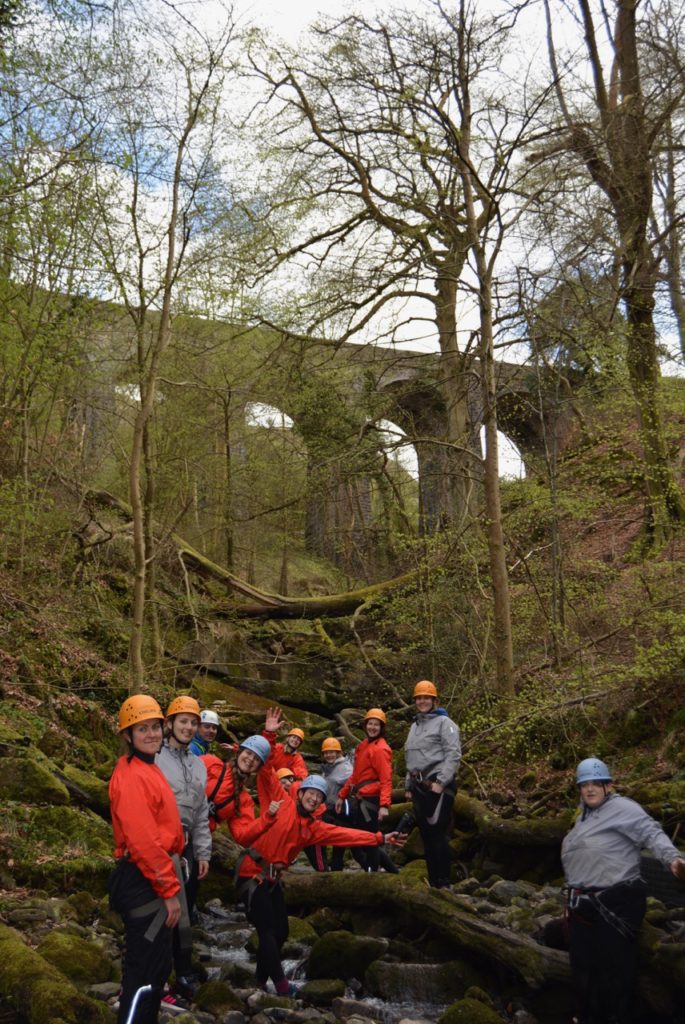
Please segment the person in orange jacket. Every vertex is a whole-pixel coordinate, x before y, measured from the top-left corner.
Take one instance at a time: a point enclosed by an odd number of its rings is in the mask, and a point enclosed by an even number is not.
[[[283,743],[276,742],[278,727],[270,728],[266,725],[262,735],[267,738],[272,746],[272,757],[270,765],[275,771],[281,768],[290,768],[297,779],[303,780],[308,775],[308,770],[304,760],[298,750],[305,738],[305,734],[302,729],[295,727],[291,728],[286,735]],[[278,712],[280,717],[280,709],[272,709]]]
[[[174,793],[154,759],[162,743],[164,715],[158,703],[149,695],[133,695],[123,703],[119,712],[119,732],[126,751],[118,760],[109,784],[110,807],[114,834],[116,866],[111,875],[109,886],[111,907],[122,915],[125,931],[122,984],[117,1021],[122,1024],[127,1021],[136,990],[150,984],[153,990],[138,1004],[135,1024],[154,1024],[157,1020],[164,987],[172,968],[172,935],[179,922],[189,928],[187,909],[182,921],[182,876],[180,859],[184,846],[184,834]]]
[[[358,746],[355,752],[353,772],[341,788],[335,805],[336,813],[341,814],[345,799],[354,798],[353,827],[373,831],[387,817],[391,803],[392,777],[392,752],[384,737],[386,718],[384,711],[378,708],[372,708],[364,715],[364,728],[367,736]],[[365,850],[366,870],[377,872],[379,867],[379,849],[375,846]]]
[[[267,768],[256,776],[259,800],[263,814],[275,802],[281,802],[278,816],[271,828],[266,831],[242,854],[237,866],[239,898],[245,902],[248,920],[256,927],[259,941],[257,956],[257,981],[265,989],[268,978],[272,979],[278,994],[294,994],[281,964],[281,949],[288,936],[288,919],[280,876],[305,847],[313,845],[376,846],[387,843],[402,845],[405,838],[394,832],[387,835],[340,827],[326,823],[316,816],[326,797],[327,789],[326,779],[318,775],[308,776],[300,783],[294,801],[288,798],[274,771]]]

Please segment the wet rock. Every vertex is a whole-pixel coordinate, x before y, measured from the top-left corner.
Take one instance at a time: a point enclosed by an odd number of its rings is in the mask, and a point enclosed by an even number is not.
[[[464,996],[469,987],[482,984],[482,980],[477,971],[461,961],[454,961],[440,964],[390,963],[378,960],[371,964],[366,973],[365,983],[371,993],[391,1002],[415,1002],[440,1004],[444,1005]]]
[[[232,1010],[224,1014],[220,1019],[221,1024],[246,1024],[247,1017],[240,1011]]]
[[[478,1000],[466,998],[451,1005],[438,1019],[438,1024],[502,1024],[502,1019],[496,1011]]]
[[[361,1018],[366,1021],[375,1019],[377,1011],[376,1009],[356,1000],[348,998],[337,998],[333,1000],[331,1008],[336,1018],[340,1020],[348,1020],[353,1017]]]
[[[221,966],[219,973],[219,980],[228,983],[234,988],[247,988],[254,987],[255,983],[255,972],[254,967],[251,968],[238,962],[229,962]]]
[[[512,1024],[539,1024],[538,1019],[528,1011],[523,1009],[520,1009],[515,1012],[512,1018]]]
[[[37,952],[74,983],[79,984],[106,982],[111,979],[111,965],[110,958],[100,944],[83,938],[68,930],[52,930],[39,945]]]
[[[334,979],[321,979],[308,981],[302,988],[300,993],[303,998],[317,1006],[331,1006],[335,999],[344,996],[345,990],[345,983],[340,979],[336,978]]]
[[[330,978],[336,977],[345,979],[353,976],[363,979],[368,966],[386,952],[389,944],[387,939],[356,936],[344,931],[328,933],[318,940],[312,948],[307,968],[307,975],[309,979]]]

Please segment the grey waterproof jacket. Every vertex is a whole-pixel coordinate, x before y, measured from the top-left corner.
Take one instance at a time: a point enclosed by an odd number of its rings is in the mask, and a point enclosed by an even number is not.
[[[180,817],[184,829],[192,839],[192,847],[196,860],[209,860],[211,855],[212,841],[208,820],[209,812],[206,791],[207,773],[203,761],[197,756],[183,749],[171,748],[165,740],[155,759],[157,764],[169,783],[176,799]]]
[[[329,810],[333,809],[341,788],[351,775],[353,770],[353,766],[350,760],[347,756],[341,756],[336,761],[331,764],[323,762],[321,768],[321,773],[327,781],[328,793],[326,799],[326,805]]]
[[[635,880],[640,877],[640,850],[646,847],[666,868],[682,854],[672,844],[658,823],[635,801],[612,793],[596,808],[590,809],[582,805],[582,813],[562,843],[562,861],[568,885],[574,888],[604,888],[623,882]]]
[[[456,774],[462,756],[459,727],[444,712],[432,711],[426,714],[419,714],[412,725],[405,743],[406,774],[405,787],[410,788],[412,773],[420,772],[424,779],[437,782],[444,786],[452,782]]]

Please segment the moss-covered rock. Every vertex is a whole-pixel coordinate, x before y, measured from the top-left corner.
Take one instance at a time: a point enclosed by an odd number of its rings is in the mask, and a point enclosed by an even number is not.
[[[492,1009],[479,1000],[465,998],[451,1005],[438,1019],[438,1024],[502,1024],[502,1018]]]
[[[320,937],[330,931],[342,930],[342,923],[340,917],[331,909],[326,907],[322,907],[307,916],[306,920]]]
[[[0,998],[4,999],[30,1024],[112,1024],[114,1019],[109,1009],[79,993],[72,983],[38,953],[27,946],[18,932],[0,923]]]
[[[386,939],[356,936],[346,931],[337,931],[328,933],[318,940],[312,948],[307,968],[307,975],[309,979],[336,978],[348,979],[353,977],[362,980],[370,964],[384,954],[389,946]]]
[[[302,946],[311,946],[318,940],[319,936],[317,932],[309,920],[296,917],[288,917],[289,933],[289,941],[296,943]]]
[[[482,985],[482,979],[476,970],[461,961],[454,961],[438,964],[416,963],[389,963],[381,960],[377,960],[368,967],[365,978],[365,984],[372,994],[393,1002],[422,1002],[436,1004],[444,1004],[463,997],[470,986]]]
[[[229,962],[221,966],[218,980],[225,982],[230,985],[237,988],[247,988],[254,987],[256,983],[255,976],[255,969],[238,962]]]
[[[345,983],[342,979],[336,978],[334,979],[321,979],[308,981],[300,990],[301,997],[311,1003],[318,1006],[331,1006],[334,999],[343,997],[345,993]]]
[[[95,775],[70,764],[65,764],[61,772],[65,780],[65,785],[71,790],[72,802],[84,805],[91,808],[100,814],[107,815],[109,811],[108,783],[102,780]]]
[[[225,981],[213,980],[203,983],[195,994],[194,1001],[199,1009],[216,1014],[222,1013],[231,1010],[243,1010],[243,1002]]]
[[[72,918],[82,925],[90,924],[97,914],[100,908],[100,903],[93,896],[90,892],[84,891],[71,893],[64,902],[62,910],[62,916]]]
[[[43,804],[64,805],[70,802],[69,794],[65,785],[57,779],[48,766],[27,755],[27,758],[7,757],[3,759],[0,777],[0,798],[25,802],[31,804]]]
[[[103,947],[97,943],[80,937],[66,930],[56,929],[49,933],[37,948],[37,952],[69,979],[77,984],[108,982],[111,977],[111,961]]]

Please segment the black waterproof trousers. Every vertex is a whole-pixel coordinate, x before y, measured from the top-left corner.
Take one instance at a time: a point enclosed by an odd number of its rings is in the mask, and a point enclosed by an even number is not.
[[[570,959],[576,995],[578,1020],[583,1024],[629,1024],[633,1019],[634,994],[637,971],[637,934],[646,910],[646,888],[642,880],[637,880],[571,899],[568,911]]]
[[[153,985],[153,990],[139,1001],[135,1017],[135,1024],[156,1024],[164,987],[172,968],[172,930],[163,923],[154,936],[146,938],[146,932],[156,916],[156,911],[145,917],[130,917],[130,911],[156,900],[156,895],[149,882],[131,861],[121,862],[113,874],[117,883],[112,900],[113,908],[121,914],[125,929],[122,965],[122,989],[119,1001],[118,1024],[126,1024],[134,996],[139,988],[149,985]]]
[[[434,793],[422,785],[417,785],[412,788],[414,814],[423,842],[430,887],[441,888],[450,884],[450,866],[449,831],[451,826],[454,790],[447,790],[440,794]]]
[[[354,813],[349,827],[374,833],[379,830],[378,818],[380,806],[380,797],[357,797],[354,803]],[[356,848],[361,856],[355,857],[365,870],[372,872],[377,872],[379,868],[379,846],[370,846],[366,847]]]
[[[188,866],[188,876],[184,886],[189,915],[192,917],[197,895],[198,883],[198,866],[194,856],[192,842],[188,842],[183,852],[183,856]],[[173,929],[173,965],[176,978],[188,978],[192,973],[192,945],[185,948],[181,945],[179,926]]]
[[[281,949],[289,934],[288,918],[282,884],[276,881],[264,880],[254,888],[251,883],[241,884],[238,891],[239,896],[246,900],[248,921],[256,928],[259,942],[256,959],[256,974],[258,983],[263,987],[270,977],[275,985],[285,977],[281,961]]]

